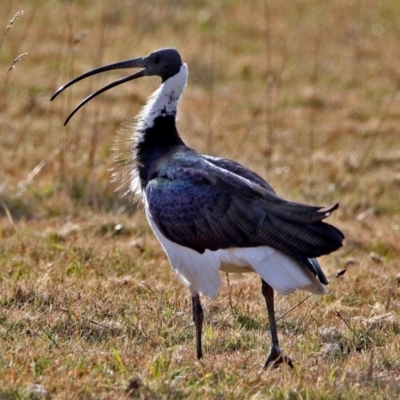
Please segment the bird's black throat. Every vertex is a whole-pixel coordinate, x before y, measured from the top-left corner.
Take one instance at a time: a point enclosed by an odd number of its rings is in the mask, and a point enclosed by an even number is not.
[[[139,175],[143,188],[149,179],[155,163],[167,153],[171,151],[175,147],[185,145],[176,128],[175,118],[175,114],[167,114],[156,117],[152,126],[144,129],[140,134],[141,135],[140,139],[136,142],[136,156]]]

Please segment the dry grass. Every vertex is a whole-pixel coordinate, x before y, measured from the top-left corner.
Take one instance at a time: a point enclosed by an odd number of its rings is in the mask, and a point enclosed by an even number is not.
[[[54,399],[177,398],[254,399],[391,399],[400,396],[400,279],[399,274],[400,236],[400,188],[399,105],[400,9],[397,1],[276,2],[154,1],[78,2],[11,0],[2,3],[0,51],[0,399],[50,398]],[[297,364],[295,372],[285,368],[259,373],[270,346],[266,314],[256,275],[231,276],[229,288],[225,280],[217,301],[206,301],[205,358],[201,363],[195,361],[194,334],[188,294],[175,277],[139,209],[113,191],[117,185],[110,183],[111,151],[117,129],[128,116],[135,114],[158,83],[156,79],[141,80],[109,92],[80,111],[66,129],[61,125],[74,104],[96,88],[120,75],[111,72],[75,86],[52,104],[49,99],[53,91],[68,79],[98,65],[140,55],[165,45],[178,48],[189,66],[190,81],[180,109],[179,129],[187,143],[201,151],[236,159],[264,175],[280,194],[293,199],[328,205],[340,199],[341,209],[330,219],[347,234],[344,249],[321,260],[329,276],[346,266],[347,274],[331,283],[328,296],[310,298],[278,322],[282,346]],[[307,295],[299,292],[288,297],[278,296],[277,315],[282,315]]]

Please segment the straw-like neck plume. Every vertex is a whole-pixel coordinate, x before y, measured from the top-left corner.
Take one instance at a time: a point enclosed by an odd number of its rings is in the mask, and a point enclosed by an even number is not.
[[[114,147],[114,160],[117,165],[116,171],[113,175],[113,180],[121,182],[120,189],[124,190],[125,194],[132,193],[136,196],[136,200],[140,199],[142,193],[143,179],[148,166],[151,165],[151,160],[157,158],[168,150],[171,146],[183,144],[175,125],[177,110],[182,95],[187,83],[188,71],[186,64],[182,64],[178,73],[165,81],[147,100],[146,104],[136,118],[136,124],[128,124],[120,131]],[[139,176],[142,170],[142,177]]]

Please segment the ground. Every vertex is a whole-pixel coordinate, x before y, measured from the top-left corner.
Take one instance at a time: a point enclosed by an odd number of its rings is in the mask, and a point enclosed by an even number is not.
[[[398,0],[318,2],[314,0],[285,2],[259,1],[127,1],[104,2],[42,0],[38,2],[9,0],[1,4],[0,86],[0,399],[114,399],[118,398],[223,399],[393,399],[400,395],[400,162],[399,105],[400,9]],[[124,75],[124,71],[110,72],[78,83],[50,103],[51,94],[67,80],[97,66],[143,55],[161,47],[176,47],[189,67],[189,83],[180,106],[178,128],[187,144],[202,152],[235,159],[264,176],[282,197],[329,207],[339,200],[340,208],[328,219],[346,234],[344,248],[319,260],[331,281],[326,296],[310,296],[303,292],[277,297],[278,329],[283,349],[292,357],[296,367],[262,371],[270,343],[267,316],[258,276],[254,274],[221,276],[223,283],[216,301],[205,300],[204,360],[195,359],[194,332],[189,294],[175,276],[145,219],[142,206],[118,189],[120,178],[113,157],[132,132],[125,127],[159,83],[157,78],[141,79],[116,88],[88,104],[64,128],[63,121],[76,104],[97,88]],[[336,278],[337,272],[346,269],[346,274]]]

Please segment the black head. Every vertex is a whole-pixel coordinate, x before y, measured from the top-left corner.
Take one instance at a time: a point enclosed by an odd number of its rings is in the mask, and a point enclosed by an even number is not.
[[[79,81],[93,75],[110,70],[130,68],[144,68],[141,71],[120,79],[106,86],[90,95],[86,98],[73,110],[64,123],[65,126],[73,115],[85,104],[98,95],[114,87],[131,80],[146,76],[159,76],[162,80],[164,82],[179,72],[182,62],[180,55],[177,50],[169,48],[157,50],[144,57],[141,57],[111,64],[92,70],[75,78],[58,89],[53,95],[51,100],[53,100],[63,91],[70,86]]]
[[[147,60],[146,61],[146,69],[147,73],[144,73],[149,76],[153,75],[161,77],[163,83],[169,78],[175,75],[179,72],[182,63],[180,54],[174,49],[167,48],[165,49],[160,49],[156,51],[151,53],[143,59]]]

